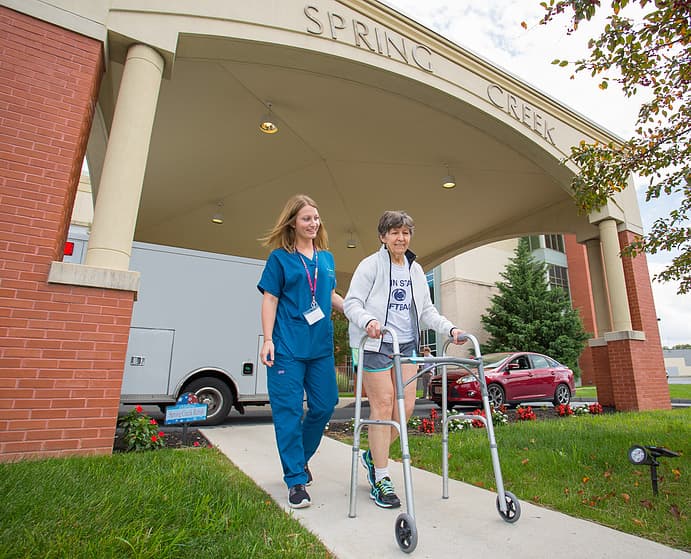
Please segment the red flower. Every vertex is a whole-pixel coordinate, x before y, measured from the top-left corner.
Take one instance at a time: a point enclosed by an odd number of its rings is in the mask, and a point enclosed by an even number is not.
[[[536,415],[533,410],[531,406],[524,408],[519,406],[516,411],[518,420],[536,420]]]
[[[472,424],[473,427],[478,428],[483,428],[485,427],[485,423],[480,420],[472,420],[471,424]],[[486,417],[484,411],[480,409],[477,409],[473,411],[471,415],[475,415],[479,416]]]
[[[434,433],[434,424],[430,419],[424,418],[426,419],[422,419],[422,422],[420,426],[420,431],[424,433]]]
[[[156,420],[152,418],[153,419],[150,419],[149,423],[152,425],[157,425],[157,421]]]
[[[559,404],[556,409],[556,413],[560,416],[566,416],[573,415],[573,411],[569,404],[567,405]]]
[[[142,413],[143,411],[143,409],[141,405],[137,405],[135,409],[138,413]]]
[[[159,438],[163,438],[165,435],[165,433],[161,431],[159,431],[158,436]]]
[[[156,441],[157,443],[158,439],[156,435],[151,435],[151,441],[155,443]]]
[[[193,446],[198,447],[200,446],[200,443],[198,441],[194,441]]]

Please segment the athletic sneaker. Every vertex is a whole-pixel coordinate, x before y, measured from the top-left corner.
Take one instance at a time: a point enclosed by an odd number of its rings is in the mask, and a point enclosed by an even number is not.
[[[377,505],[383,508],[396,508],[400,507],[400,501],[394,491],[393,483],[389,477],[385,477],[379,481],[376,482],[370,493],[370,498],[374,500]]]
[[[306,490],[304,484],[297,484],[289,489],[289,506],[292,508],[302,508],[310,506],[311,502],[310,497]]]
[[[370,450],[368,449],[362,453],[361,457],[361,461],[363,465],[367,471],[367,478],[371,487],[371,490],[374,490],[375,486],[375,468]]]
[[[309,468],[306,464],[304,469],[307,476],[307,480],[305,484],[307,486],[308,486],[312,485],[313,481],[313,477]]]

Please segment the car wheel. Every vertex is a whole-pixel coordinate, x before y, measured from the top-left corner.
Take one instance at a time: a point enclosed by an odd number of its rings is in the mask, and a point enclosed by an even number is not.
[[[488,393],[488,397],[490,405],[496,409],[505,403],[505,394],[504,390],[500,385],[496,384],[491,384],[487,387]]]
[[[212,377],[201,377],[190,382],[183,390],[183,392],[191,392],[196,395],[200,403],[207,404],[207,420],[198,424],[206,425],[217,425],[226,419],[229,413],[233,402],[233,396],[231,391],[227,384],[218,378]]]
[[[559,384],[556,389],[554,395],[553,403],[555,406],[562,405],[566,406],[570,403],[571,397],[571,392],[569,388],[566,384]]]

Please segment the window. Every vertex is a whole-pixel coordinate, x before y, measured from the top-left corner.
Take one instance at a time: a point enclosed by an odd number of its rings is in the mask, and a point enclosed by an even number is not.
[[[531,252],[537,250],[541,248],[540,241],[540,237],[536,235],[532,235],[532,236],[527,237],[529,245],[529,247]]]
[[[435,302],[434,275],[434,271],[431,271],[426,273],[426,277],[428,286],[429,287],[430,295],[433,304]]]
[[[426,330],[421,332],[420,347],[429,346],[433,355],[437,355],[436,332],[433,330]],[[426,273],[426,277],[432,303],[434,304],[435,300],[435,281],[434,270]]]
[[[564,244],[562,235],[550,234],[552,235],[545,235],[545,247],[549,249],[563,253],[565,253]]]
[[[569,295],[569,288],[568,273],[567,268],[553,264],[548,264],[548,280],[551,287],[559,287],[563,289]]]
[[[550,367],[549,363],[545,357],[538,355],[532,355],[531,358],[533,364],[533,368],[538,369],[545,369]]]

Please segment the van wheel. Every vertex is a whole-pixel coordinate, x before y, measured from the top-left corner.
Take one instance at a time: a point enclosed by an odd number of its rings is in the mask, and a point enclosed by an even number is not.
[[[217,425],[224,421],[230,412],[233,401],[233,396],[231,390],[225,382],[214,377],[203,377],[194,380],[184,387],[183,392],[191,392],[195,394],[199,400],[199,403],[207,404],[207,419],[203,422],[198,423],[202,425]]]

